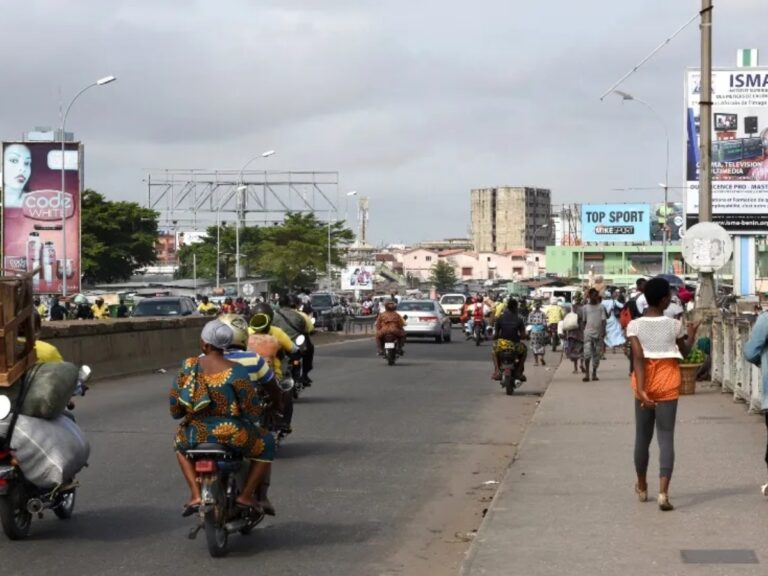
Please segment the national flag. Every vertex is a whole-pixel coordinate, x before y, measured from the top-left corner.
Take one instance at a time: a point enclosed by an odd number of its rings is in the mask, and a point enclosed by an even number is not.
[[[737,59],[737,66],[740,68],[758,67],[758,49],[739,49]]]

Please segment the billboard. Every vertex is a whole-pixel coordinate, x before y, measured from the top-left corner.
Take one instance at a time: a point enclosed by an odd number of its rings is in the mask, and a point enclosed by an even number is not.
[[[582,241],[587,242],[635,242],[640,243],[650,241],[651,225],[650,205],[646,204],[582,204],[581,211]]]
[[[685,229],[684,204],[679,202],[669,202],[665,204],[663,202],[651,205],[651,240],[654,242],[663,242],[663,234],[664,226],[666,225],[668,232],[667,240],[671,242],[679,242],[681,239],[681,231]]]
[[[375,270],[374,266],[356,266],[349,267],[342,273],[341,290],[373,290]]]
[[[712,78],[713,128],[712,161],[712,208],[713,220],[732,232],[764,234],[768,229],[768,117],[768,68],[715,69]],[[701,76],[699,70],[688,70],[686,77],[686,109],[687,152],[686,167],[686,223],[688,228],[698,222],[700,155],[700,118]]]
[[[40,269],[33,279],[33,289],[36,294],[60,294],[66,279],[68,295],[80,291],[80,207],[82,148],[79,143],[66,143],[63,160],[60,142],[8,142],[2,144],[3,168],[3,238],[3,267],[10,271],[29,271]],[[66,218],[66,258],[64,258],[62,226],[62,210]],[[63,208],[60,193],[63,162],[65,177],[65,195]]]

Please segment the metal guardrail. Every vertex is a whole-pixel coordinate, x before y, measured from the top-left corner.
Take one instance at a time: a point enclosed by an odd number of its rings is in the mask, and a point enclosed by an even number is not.
[[[714,319],[712,327],[712,382],[722,387],[723,391],[732,393],[735,400],[745,402],[751,411],[758,412],[762,410],[762,378],[760,368],[751,364],[744,359],[744,347],[751,334],[756,316],[739,316],[731,314],[724,314]]]
[[[375,325],[376,315],[366,315],[364,316],[347,316],[344,328],[346,334],[373,334],[375,331]]]

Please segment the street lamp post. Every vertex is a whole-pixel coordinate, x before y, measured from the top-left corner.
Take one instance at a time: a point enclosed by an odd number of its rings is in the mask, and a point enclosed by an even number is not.
[[[628,93],[618,90],[613,92],[625,101],[633,101],[642,105],[651,112],[658,121],[664,130],[666,141],[665,176],[664,183],[660,184],[664,190],[664,212],[666,213],[668,202],[669,178],[670,148],[670,143],[669,132],[665,122],[659,113],[649,104],[643,100],[639,99]],[[663,273],[668,273],[668,245],[667,222],[665,221],[662,231],[662,238],[663,242],[662,253],[662,267]]]
[[[243,181],[243,175],[245,170],[250,164],[258,159],[270,157],[275,154],[275,150],[268,150],[250,159],[240,170],[238,181],[240,183],[237,188],[237,208],[236,231],[236,288],[237,296],[240,296],[241,271],[240,266],[240,227],[245,215],[245,192],[248,190]]]
[[[62,261],[63,265],[62,278],[62,296],[67,297],[67,244],[66,223],[65,182],[66,167],[65,156],[66,147],[65,132],[67,118],[72,107],[78,98],[85,92],[91,88],[108,84],[116,80],[116,76],[106,76],[90,84],[79,91],[69,103],[62,117],[61,131],[60,135],[61,139],[61,188],[59,198],[59,202],[61,211],[62,229]]]
[[[346,193],[345,204],[345,222],[348,226],[348,218],[349,210],[348,212],[349,204],[349,198],[358,195],[358,191],[357,190],[353,190]]]

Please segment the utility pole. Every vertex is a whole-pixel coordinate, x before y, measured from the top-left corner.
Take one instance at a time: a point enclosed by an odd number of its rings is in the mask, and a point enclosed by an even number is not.
[[[701,21],[701,84],[700,107],[700,155],[701,161],[699,183],[699,222],[712,222],[712,166],[711,161],[712,137],[712,0],[702,0]],[[704,310],[713,310],[715,306],[714,274],[710,272],[699,272],[698,307]]]

